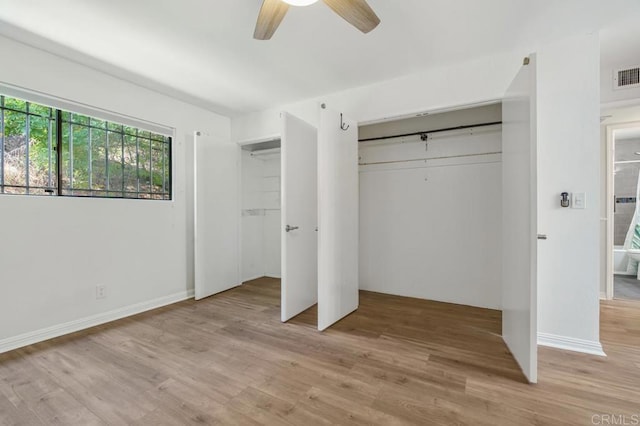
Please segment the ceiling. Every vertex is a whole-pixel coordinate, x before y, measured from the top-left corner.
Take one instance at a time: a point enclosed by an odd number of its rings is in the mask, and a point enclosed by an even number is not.
[[[369,35],[363,35],[346,23],[321,2],[308,7],[292,8],[271,41],[255,41],[251,35],[262,0],[65,0],[49,1],[0,0],[0,34],[37,46],[144,86],[223,114],[232,116],[406,75],[427,68],[520,48],[526,53],[539,44],[576,33],[593,31],[623,19],[640,18],[640,0],[401,0],[368,0],[383,22]]]

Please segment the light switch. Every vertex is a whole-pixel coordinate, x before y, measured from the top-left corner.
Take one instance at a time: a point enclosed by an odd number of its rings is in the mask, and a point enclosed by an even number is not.
[[[585,209],[586,207],[586,194],[583,192],[576,192],[578,193],[573,193],[572,198],[573,198],[572,203],[572,207],[575,209]]]

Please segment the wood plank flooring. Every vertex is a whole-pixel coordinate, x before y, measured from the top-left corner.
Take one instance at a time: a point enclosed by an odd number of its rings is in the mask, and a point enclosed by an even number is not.
[[[116,322],[0,355],[0,425],[66,424],[71,425],[113,424],[156,425],[216,424],[233,425],[414,424],[527,425],[591,425],[593,415],[626,415],[630,422],[640,411],[640,303],[617,301],[602,303],[602,337],[607,359],[540,347],[539,385],[527,385],[500,337],[501,312],[441,303],[362,292],[359,310],[322,334],[315,329],[316,309],[310,309],[285,325],[279,322],[279,280],[261,279],[200,302],[187,301]]]

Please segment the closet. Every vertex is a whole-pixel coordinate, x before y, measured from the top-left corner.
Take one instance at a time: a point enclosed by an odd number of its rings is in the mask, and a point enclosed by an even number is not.
[[[193,135],[193,234],[195,299],[200,300],[235,287],[248,280],[264,277],[281,277],[281,321],[287,321],[318,303],[318,329],[324,330],[358,308],[358,200],[357,123],[323,104],[318,106],[317,126],[286,112],[281,113],[281,137],[252,143],[234,143],[219,136],[197,131]]]
[[[360,289],[383,293],[493,309],[502,310],[502,337],[527,378],[532,383],[537,382],[537,269],[536,176],[537,170],[536,159],[535,60],[533,56],[527,59],[501,102],[442,112],[422,114],[402,119],[359,126],[359,261]]]
[[[318,303],[318,328],[322,331],[358,308],[358,204],[357,123],[322,103],[318,108],[317,126],[286,112],[281,113],[281,138],[271,140],[241,144],[240,164],[241,282],[267,276],[281,279],[281,321],[287,321]]]
[[[243,282],[263,277],[281,278],[281,237],[280,233],[281,213],[281,174],[280,139],[242,146],[241,157],[241,278]]]
[[[414,117],[359,127],[360,224],[360,288],[364,290],[495,309],[501,309],[502,186],[501,147],[501,104],[497,104]]]

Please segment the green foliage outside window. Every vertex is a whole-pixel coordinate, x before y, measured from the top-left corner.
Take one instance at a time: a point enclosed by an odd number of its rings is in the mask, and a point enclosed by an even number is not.
[[[57,146],[61,149],[62,193],[66,195],[170,199],[170,138],[147,131],[78,114],[63,111],[60,125],[62,137],[59,146],[56,139],[57,131],[56,109],[8,97],[2,97],[3,129],[3,153],[4,160],[0,169],[3,178],[0,182],[0,191],[7,193],[44,193],[46,189],[57,188]]]

